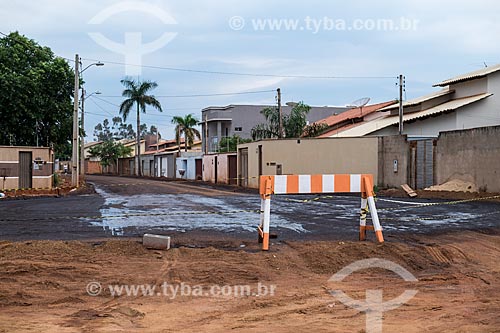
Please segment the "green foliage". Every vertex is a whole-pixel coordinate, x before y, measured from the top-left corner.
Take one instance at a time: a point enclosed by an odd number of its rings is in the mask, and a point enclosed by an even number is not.
[[[54,173],[53,176],[53,185],[54,187],[58,187],[61,183],[61,181],[60,177],[58,173]]]
[[[120,112],[123,117],[123,121],[126,121],[129,114],[133,106],[136,105],[137,109],[137,114],[138,120],[141,112],[146,114],[146,107],[150,106],[162,112],[162,108],[160,102],[152,95],[148,95],[149,92],[154,89],[158,86],[156,82],[148,81],[135,81],[131,79],[125,79],[120,81],[125,88],[122,93],[122,97],[127,97],[120,106]],[[139,134],[139,128],[137,128],[138,132]]]
[[[171,123],[176,124],[175,130],[176,134],[176,141],[179,146],[180,144],[180,138],[182,134],[184,134],[185,142],[185,150],[187,153],[187,147],[192,145],[195,137],[201,139],[200,133],[195,127],[199,121],[191,114],[189,114],[184,117],[174,116]]]
[[[324,123],[315,123],[308,125],[304,128],[303,133],[303,137],[314,137],[318,136],[323,133],[327,128],[328,130],[328,125]]]
[[[97,124],[94,129],[94,134],[95,140],[100,141],[128,139],[136,139],[136,133],[133,128],[131,124],[127,124],[123,122],[122,118],[118,116],[112,118],[112,126],[107,118],[101,123]],[[155,126],[151,126],[148,130],[148,125],[144,124],[140,124],[141,139],[144,139],[146,135],[157,135],[157,129]],[[162,133],[159,133],[160,138]]]
[[[237,150],[237,146],[238,144],[247,143],[253,141],[250,139],[243,139],[237,135],[233,135],[232,137],[225,137],[221,139],[219,146],[219,152],[223,153],[228,152],[236,152]]]
[[[140,156],[140,140],[141,136],[140,119],[140,112],[146,113],[146,107],[150,106],[159,111],[162,112],[162,108],[160,102],[152,95],[147,94],[158,86],[156,82],[150,81],[135,81],[132,79],[128,78],[121,80],[121,82],[125,88],[122,93],[122,97],[127,97],[120,106],[120,112],[123,116],[123,120],[125,122],[133,106],[136,105],[136,125],[136,138],[137,142],[136,144],[137,156]],[[141,165],[138,158],[136,158],[136,175],[141,176],[142,174],[141,169]]]
[[[5,37],[0,39],[0,145],[36,145],[38,139],[39,145],[54,147],[56,158],[68,158],[71,154],[72,112],[72,99],[74,84],[74,75],[72,69],[64,59],[56,57],[49,48],[40,46],[33,40],[14,32]]]
[[[111,165],[115,165],[118,158],[124,157],[128,157],[132,152],[132,147],[127,147],[120,143],[109,140],[94,146],[89,149],[90,156],[100,158],[100,162],[103,167],[107,167]]]
[[[283,138],[297,138],[302,136],[307,123],[306,117],[309,112],[311,107],[301,101],[292,108],[292,109],[289,115],[283,115]],[[251,129],[251,134],[254,140],[269,138],[275,138],[279,137],[279,111],[277,107],[269,107],[262,110],[261,112],[266,119],[266,123],[260,124]]]

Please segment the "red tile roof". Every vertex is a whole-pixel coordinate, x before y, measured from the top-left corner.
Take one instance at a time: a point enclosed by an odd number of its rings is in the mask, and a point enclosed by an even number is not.
[[[364,117],[377,111],[383,108],[396,103],[396,101],[387,101],[389,102],[384,102],[351,109],[347,111],[341,113],[337,115],[333,115],[321,120],[320,120],[315,123],[323,123],[330,127],[328,131],[320,135],[319,137],[328,137],[342,129],[342,130],[356,126],[359,123],[361,123]],[[355,124],[354,120],[358,120]]]

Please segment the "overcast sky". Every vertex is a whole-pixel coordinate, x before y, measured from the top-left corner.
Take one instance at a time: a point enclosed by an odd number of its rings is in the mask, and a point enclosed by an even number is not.
[[[349,1],[229,1],[159,0],[155,1],[77,0],[56,0],[20,1],[0,0],[0,31],[6,33],[17,31],[52,49],[58,55],[72,60],[77,52],[83,59],[83,67],[93,63],[93,59],[105,62],[106,66],[89,68],[84,74],[87,92],[102,91],[101,99],[91,97],[85,102],[87,141],[92,141],[94,125],[117,114],[122,88],[120,81],[128,72],[145,79],[156,81],[160,85],[153,93],[160,96],[171,95],[213,94],[282,89],[284,101],[302,101],[311,105],[345,105],[362,97],[370,97],[373,103],[398,98],[397,74],[406,75],[406,98],[412,98],[434,91],[433,83],[488,65],[499,63],[500,2],[493,0],[465,1],[461,0]],[[165,112],[150,110],[141,119],[149,125],[158,125],[164,138],[174,137],[171,116],[192,113],[200,119],[202,108],[213,105],[242,104],[275,104],[275,92],[257,94],[184,98],[159,97]],[[229,75],[179,71],[147,67],[125,66],[125,64],[207,71],[292,76],[354,77],[341,79],[332,79]],[[137,48],[123,47],[125,40],[131,43],[134,35],[138,43],[150,45]],[[135,54],[148,48],[151,52],[142,56]],[[272,24],[282,24],[280,29],[268,27]],[[394,28],[384,28],[391,19]],[[138,42],[138,31],[143,35]],[[134,123],[135,115],[128,120]],[[273,22],[264,20],[287,20]]]

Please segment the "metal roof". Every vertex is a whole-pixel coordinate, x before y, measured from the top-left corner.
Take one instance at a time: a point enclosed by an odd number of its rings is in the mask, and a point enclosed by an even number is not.
[[[403,107],[407,107],[414,106],[427,101],[440,97],[450,94],[454,92],[454,90],[450,90],[448,87],[439,91],[435,92],[409,100],[403,102]],[[397,109],[399,108],[399,103],[382,108],[377,111],[385,111]]]
[[[491,66],[480,69],[475,71],[460,75],[456,77],[442,81],[433,85],[434,87],[439,86],[443,87],[451,84],[474,79],[480,78],[500,70],[500,64],[492,66]]]
[[[449,111],[455,110],[466,105],[473,103],[493,95],[493,94],[484,93],[478,95],[452,100],[422,111],[406,114],[403,115],[403,122],[407,122],[413,120],[427,117]],[[364,136],[392,125],[399,124],[399,118],[398,114],[393,116],[389,116],[379,119],[374,120],[344,131],[331,136],[333,137],[351,137]]]

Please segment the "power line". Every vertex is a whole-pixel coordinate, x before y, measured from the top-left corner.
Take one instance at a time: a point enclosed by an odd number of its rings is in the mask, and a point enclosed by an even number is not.
[[[106,64],[128,66],[171,71],[194,73],[218,75],[246,76],[255,77],[291,78],[308,79],[394,79],[394,76],[326,76],[304,75],[284,75],[274,74],[252,73],[221,71],[214,71],[194,69],[161,66],[145,65],[134,64],[112,61],[104,61],[87,58],[82,58],[80,59],[95,62],[102,62]],[[60,56],[60,58],[73,62],[75,60]],[[8,35],[2,32],[0,32],[3,36],[8,37]],[[182,96],[185,97],[197,97],[199,96]],[[199,97],[205,97],[204,95],[200,95]]]
[[[195,73],[205,74],[226,75],[240,76],[263,77],[286,78],[316,79],[394,79],[394,76],[321,76],[299,75],[288,75],[253,73],[234,72],[220,71],[215,71],[192,69],[184,68],[170,67],[147,65],[132,64],[120,62],[112,61],[104,61],[92,59],[82,59],[95,62],[100,61],[106,64],[129,66],[153,69],[173,71]]]
[[[110,102],[102,98],[95,95],[93,97],[101,101],[116,107],[120,108],[120,105]]]
[[[117,115],[114,115],[110,112],[106,110],[95,101],[92,99],[90,99],[96,106],[104,112],[105,112],[111,116],[114,117]],[[89,113],[87,110],[86,113]]]
[[[175,115],[164,113],[163,112],[159,114],[144,113],[143,116],[147,116],[166,117],[175,117]],[[97,101],[92,100],[93,103],[103,111],[113,117],[120,116],[115,114],[115,115],[110,112],[106,110],[100,105],[96,102]],[[100,98],[96,97],[97,96],[92,96],[104,102],[107,102],[112,105],[117,106],[117,105]],[[184,108],[186,109],[201,110],[198,108]],[[175,109],[168,109],[170,111]],[[86,111],[86,113],[91,113]]]
[[[101,101],[117,107],[119,107],[121,106],[114,103],[108,101],[98,97],[94,95],[95,96],[91,96]],[[162,112],[161,114],[151,114],[145,113],[145,115],[150,116],[166,116],[173,117],[176,115],[167,114]],[[181,109],[188,110],[186,109],[193,110],[199,110],[202,108],[179,108]],[[176,109],[167,109],[170,111],[174,110]],[[97,105],[98,105],[94,100],[93,102]],[[106,112],[110,113],[107,111],[106,111]]]
[[[253,94],[257,94],[274,92],[277,90],[263,90],[261,91],[239,92],[224,93],[202,94],[177,95],[155,95],[156,98],[182,98],[201,97],[222,96],[238,95]],[[101,97],[110,98],[123,98],[123,96],[113,95],[101,95]]]

